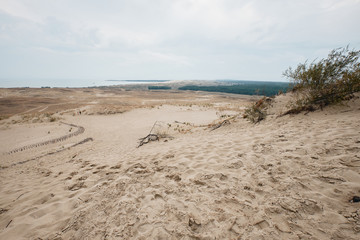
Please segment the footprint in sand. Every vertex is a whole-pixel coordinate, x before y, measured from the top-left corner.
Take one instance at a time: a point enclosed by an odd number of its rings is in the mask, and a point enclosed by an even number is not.
[[[117,165],[110,167],[110,169],[120,169],[122,165],[121,164],[117,164]]]
[[[144,174],[149,173],[149,171],[146,166],[141,165],[143,164],[138,163],[136,164],[135,164],[126,170],[127,173]]]
[[[78,174],[78,172],[74,171],[75,172],[71,172],[67,178],[64,180],[71,180],[74,176]]]
[[[47,196],[42,197],[38,200],[33,203],[36,205],[43,204],[47,202],[56,195],[52,194],[54,193],[50,193],[50,194],[45,195]]]
[[[97,169],[101,170],[109,166],[105,165],[102,165],[104,166],[100,166],[95,169]]]
[[[234,162],[227,165],[226,166],[227,168],[234,169],[238,169],[243,167],[244,166],[243,162],[239,160],[239,161]]]
[[[270,225],[267,221],[262,219],[263,220],[260,220],[254,223],[253,225],[258,228],[260,229],[264,229],[270,226]]]
[[[176,174],[171,174],[173,175],[166,175],[166,179],[167,178],[171,179],[177,182],[181,181],[181,177],[180,176]]]
[[[80,167],[80,168],[84,168],[88,166],[90,162],[91,161],[85,161]]]
[[[68,190],[72,191],[76,191],[82,188],[86,188],[87,187],[84,182],[78,182],[74,184],[73,184],[68,187]]]
[[[100,166],[95,169],[96,170],[91,173],[96,174],[100,172],[102,172],[100,171],[104,169],[109,166],[105,165],[102,165],[104,166]],[[89,169],[89,170],[93,170],[91,169],[93,168]]]
[[[168,154],[164,156],[164,159],[170,159],[175,157],[175,155],[173,154]]]
[[[87,179],[89,177],[85,176],[81,176],[81,177],[76,180],[78,181],[82,181]]]
[[[47,211],[43,209],[41,209],[33,213],[29,214],[32,218],[36,219],[40,218],[48,213],[47,212]]]

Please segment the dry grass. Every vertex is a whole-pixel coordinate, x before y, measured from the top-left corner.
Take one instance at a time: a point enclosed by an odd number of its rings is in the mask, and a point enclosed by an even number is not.
[[[243,117],[247,119],[251,122],[256,124],[265,119],[267,114],[266,111],[267,108],[270,104],[272,100],[270,99],[272,98],[264,97],[263,98],[256,102],[246,109],[244,115],[243,113]]]

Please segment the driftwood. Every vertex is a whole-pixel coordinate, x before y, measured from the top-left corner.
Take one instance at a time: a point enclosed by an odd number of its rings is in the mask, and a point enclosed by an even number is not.
[[[143,145],[149,143],[151,141],[157,141],[159,140],[159,136],[157,134],[153,134],[152,132],[154,128],[157,124],[157,120],[153,125],[148,135],[144,137],[139,139],[139,144],[137,148],[138,148]]]
[[[153,133],[154,128],[157,126],[161,127],[160,122],[156,121],[152,127],[148,135],[144,137],[139,139],[139,145],[136,147],[138,148],[143,145],[149,143],[151,141],[159,141],[161,137],[162,138],[168,138],[172,139],[172,137],[164,133]]]
[[[159,141],[159,138],[157,134],[151,134],[151,133],[146,136],[146,137],[138,139],[140,140],[140,142],[138,146],[138,148],[143,145],[149,143],[151,141]]]
[[[217,129],[223,126],[229,125],[230,124],[229,120],[225,120],[221,122],[212,127],[210,131],[216,130]]]

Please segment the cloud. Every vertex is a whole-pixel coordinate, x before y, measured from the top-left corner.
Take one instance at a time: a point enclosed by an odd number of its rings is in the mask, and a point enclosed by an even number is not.
[[[22,18],[22,19],[34,22],[41,22],[41,17],[36,14],[32,9],[28,7],[21,1],[3,0],[0,5],[0,10],[14,17]]]
[[[162,62],[173,62],[177,64],[186,65],[191,65],[188,58],[186,56],[182,56],[171,54],[167,54],[158,52],[148,51],[143,51],[140,53],[148,56],[151,57],[151,60]]]
[[[24,67],[23,76],[41,74],[41,66],[55,61],[60,66],[52,66],[53,75],[61,75],[63,71],[62,66],[69,68],[68,75],[81,76],[87,75],[107,76],[112,75],[127,78],[134,78],[154,75],[168,78],[172,73],[174,78],[236,78],[280,80],[283,69],[302,59],[314,59],[334,48],[349,44],[356,48],[360,48],[360,32],[355,29],[356,23],[360,22],[360,0],[321,0],[317,1],[303,0],[288,1],[284,0],[174,0],[170,1],[158,0],[111,0],[104,2],[93,0],[62,1],[40,0],[1,0],[0,5],[0,64],[1,77],[20,75],[12,64],[20,63],[25,66],[31,59],[39,59],[30,63],[32,68]],[[83,65],[88,67],[88,73],[79,72],[84,70]],[[47,73],[51,78],[51,70]]]

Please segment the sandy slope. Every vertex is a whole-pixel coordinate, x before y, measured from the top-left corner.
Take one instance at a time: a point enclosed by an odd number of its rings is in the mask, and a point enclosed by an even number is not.
[[[274,102],[267,120],[255,126],[239,117],[229,125],[212,131],[205,125],[219,118],[215,110],[198,107],[184,107],[164,106],[152,109],[139,109],[122,114],[107,116],[65,116],[64,122],[71,123],[85,128],[85,132],[62,141],[11,154],[5,154],[13,149],[36,142],[67,135],[76,129],[60,123],[16,124],[7,129],[1,129],[1,166],[8,167],[0,170],[0,239],[238,239],[358,239],[360,235],[360,203],[348,202],[352,197],[360,194],[360,99],[353,100],[346,106],[338,106],[304,115],[277,117],[285,108],[286,97],[279,97]],[[169,132],[175,139],[164,139],[136,148],[139,139],[147,134],[155,121],[163,122],[161,130]],[[180,134],[179,129],[191,130],[192,133]],[[10,165],[24,160],[32,160],[22,164]],[[91,141],[75,145],[88,137]]]

